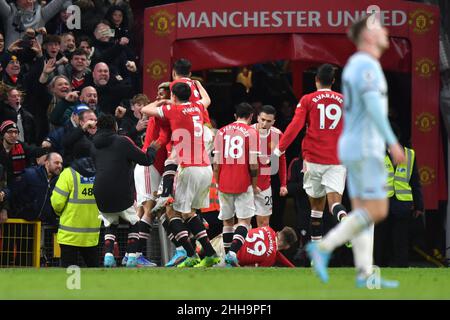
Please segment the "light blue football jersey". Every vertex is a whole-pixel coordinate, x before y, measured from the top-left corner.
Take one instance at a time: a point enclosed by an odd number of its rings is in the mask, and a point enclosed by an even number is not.
[[[351,56],[343,70],[342,79],[342,90],[344,97],[344,125],[342,134],[340,138],[338,151],[341,162],[360,160],[365,158],[372,157],[384,159],[386,148],[386,142],[384,138],[377,129],[374,123],[367,112],[367,108],[364,104],[362,97],[365,93],[373,91],[380,93],[382,107],[379,111],[383,117],[387,117],[388,107],[387,83],[379,61],[368,54],[363,52],[357,52]]]

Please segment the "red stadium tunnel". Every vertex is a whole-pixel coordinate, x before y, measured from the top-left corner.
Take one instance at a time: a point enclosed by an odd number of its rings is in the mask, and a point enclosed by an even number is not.
[[[303,72],[309,68],[317,66],[325,62],[343,67],[346,61],[355,49],[346,36],[348,26],[366,12],[375,10],[390,33],[391,46],[381,60],[384,70],[407,75],[406,86],[410,87],[411,95],[396,112],[406,112],[410,117],[412,147],[416,150],[426,209],[438,209],[438,201],[447,199],[445,167],[440,134],[439,105],[439,7],[402,1],[356,1],[344,0],[334,4],[324,0],[310,1],[282,0],[277,2],[253,0],[244,1],[232,0],[220,3],[220,10],[214,1],[200,0],[147,8],[144,17],[144,92],[150,97],[154,97],[159,83],[170,80],[172,63],[183,56],[191,60],[194,71],[216,68],[236,67],[276,60],[287,60],[291,62],[293,90],[298,99],[303,93]]]

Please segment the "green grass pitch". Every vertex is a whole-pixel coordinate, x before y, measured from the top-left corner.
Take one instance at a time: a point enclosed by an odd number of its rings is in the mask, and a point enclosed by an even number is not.
[[[304,299],[450,299],[450,269],[437,269],[418,268],[402,269],[386,268],[381,270],[384,278],[400,280],[400,289],[355,289],[354,284],[355,271],[351,268],[330,268],[330,283],[321,284],[310,268],[244,268],[174,269],[162,268],[140,269],[81,269],[80,290],[69,290],[66,286],[69,275],[63,268],[50,268],[48,269],[0,269],[0,299],[157,299],[170,300],[175,299],[214,300],[231,299],[235,300],[246,299],[273,299],[277,300]]]

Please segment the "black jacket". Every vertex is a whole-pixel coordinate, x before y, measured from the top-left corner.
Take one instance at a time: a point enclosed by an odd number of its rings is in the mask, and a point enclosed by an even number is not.
[[[0,103],[0,123],[6,120],[11,120],[16,123],[18,122],[18,115],[20,114],[24,131],[24,141],[29,144],[37,144],[36,130],[36,126],[35,121],[33,115],[29,112],[23,107],[20,108],[18,113],[11,105],[7,104]]]
[[[97,171],[94,186],[94,194],[100,211],[106,213],[113,213],[125,210],[133,205],[134,199],[133,162],[137,163],[141,165],[148,166],[152,164],[156,154],[156,149],[148,148],[146,153],[137,147],[128,137],[122,136],[111,130],[99,130],[93,140],[94,144],[91,150],[91,154]]]
[[[310,216],[309,218],[310,207],[307,195],[303,188],[303,178],[302,167],[303,163],[302,159],[298,158],[294,158],[289,165],[288,170],[288,180],[287,182],[288,196],[294,198],[295,202],[296,220],[295,224],[299,233],[303,237],[302,241],[310,238],[306,237],[309,236],[309,230]]]
[[[136,126],[138,122],[138,119],[134,117],[133,113],[128,110],[124,117],[118,120],[118,133],[126,136],[130,137],[133,141],[138,147],[142,148],[145,135],[146,131],[146,128],[140,131],[137,131]]]
[[[96,173],[96,171],[94,163],[91,157],[84,157],[82,158],[78,158],[74,160],[73,161],[71,165],[72,168],[82,176],[85,177],[94,177]]]
[[[69,166],[75,157],[75,153],[85,155],[89,155],[93,142],[92,143],[93,136],[89,134],[89,132],[85,131],[80,127],[75,127],[71,128],[69,127],[62,137],[62,145],[64,149],[64,158],[65,166]]]
[[[24,173],[16,180],[13,198],[13,209],[18,217],[28,220],[39,220],[52,225],[56,225],[57,221],[57,217],[55,214],[50,202],[50,198],[58,177],[57,176],[53,177],[49,180],[47,178],[47,172],[44,166],[34,166],[25,169]]]
[[[114,115],[116,110],[117,106],[121,105],[122,100],[130,99],[137,93],[136,89],[140,87],[139,80],[139,76],[137,72],[132,73],[128,80],[120,80],[111,73],[110,79],[107,84],[103,86],[99,86],[94,83],[93,79],[91,74],[87,76],[86,85],[89,86],[93,86],[97,91],[98,98],[97,111],[101,113],[110,114]]]

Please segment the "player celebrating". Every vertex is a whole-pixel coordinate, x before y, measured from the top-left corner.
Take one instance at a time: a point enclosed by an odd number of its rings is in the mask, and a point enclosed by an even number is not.
[[[190,102],[195,102],[201,99],[202,97],[198,86],[199,82],[191,79],[191,71],[192,65],[190,61],[186,59],[182,58],[175,62],[173,68],[172,72],[172,76],[173,80],[170,85],[170,89],[175,83],[185,83],[190,87],[191,91],[191,95],[189,99]],[[210,126],[210,120],[208,112],[206,106],[203,110],[204,124]]]
[[[189,99],[190,102],[194,103],[198,101],[207,94],[200,82],[190,79],[192,66],[189,60],[182,58],[174,62],[172,73],[173,80],[170,84],[170,90],[175,83],[183,83],[188,85],[191,91]],[[177,168],[177,164],[174,156],[168,158],[164,164],[163,183],[163,190],[161,195],[152,211],[156,212],[160,211],[163,207],[172,202],[173,199],[171,198],[172,192],[173,180]],[[208,106],[202,109],[203,122],[204,120],[203,135],[207,149],[212,149],[213,139],[213,135],[210,129],[210,119],[207,110]],[[157,141],[162,144],[161,138]]]
[[[258,227],[269,226],[270,215],[272,214],[272,201],[271,174],[278,171],[281,183],[280,192],[281,197],[287,195],[287,191],[286,158],[284,154],[279,158],[272,158],[272,152],[274,148],[278,143],[283,134],[280,130],[274,127],[276,111],[274,107],[269,105],[264,105],[261,109],[257,119],[257,123],[252,125],[259,133],[259,171],[257,183],[260,192],[255,195],[256,219]],[[273,164],[273,160],[278,161]]]
[[[392,131],[387,118],[387,84],[379,60],[382,54],[389,46],[389,41],[386,28],[382,27],[380,21],[372,15],[364,18],[354,24],[350,29],[350,37],[356,46],[358,51],[350,57],[344,69],[342,78],[343,90],[345,97],[345,120],[343,132],[339,141],[339,157],[348,169],[348,187],[353,210],[346,219],[328,233],[322,242],[308,244],[307,249],[308,254],[312,260],[315,270],[323,282],[328,282],[327,264],[332,251],[347,241],[352,240],[355,265],[358,271],[356,282],[357,287],[366,287],[372,274],[373,244],[373,225],[386,217],[388,210],[387,194],[385,189],[387,176],[384,164],[385,150],[387,144],[395,163],[405,162],[405,156],[402,148]],[[393,288],[398,287],[398,282],[385,280],[378,277],[378,286],[386,288]]]
[[[237,259],[236,255],[244,242],[251,224],[251,218],[255,215],[254,197],[259,191],[257,187],[258,165],[257,159],[258,147],[258,134],[256,130],[249,125],[253,116],[254,111],[251,105],[247,103],[240,103],[236,108],[236,121],[218,130],[215,140],[214,159],[214,175],[218,184],[220,208],[219,219],[223,221],[223,243],[226,254],[225,259],[226,264],[237,265]],[[234,218],[235,214],[238,220],[237,226],[234,230]]]
[[[167,158],[167,145],[170,140],[171,133],[169,121],[154,117],[149,117],[144,143],[142,149],[145,152],[152,141],[157,141],[161,146],[156,154],[155,162],[150,166],[144,166],[136,165],[134,172],[136,195],[138,210],[138,215],[140,219],[138,224],[139,232],[138,256],[137,259],[138,267],[151,267],[157,265],[144,257],[142,253],[145,244],[150,236],[152,220],[151,210],[155,206],[156,194],[160,183],[164,168],[164,163]],[[159,84],[156,101],[159,101],[170,97],[169,82]],[[122,261],[123,266],[127,263],[128,256],[127,253]]]
[[[315,78],[317,91],[303,96],[298,105],[294,118],[287,128],[278,146],[274,153],[278,155],[283,153],[307,123],[307,131],[302,143],[302,147],[304,163],[303,168],[304,175],[303,186],[308,196],[311,207],[311,241],[318,241],[322,239],[322,218],[327,198],[330,212],[340,221],[346,214],[346,209],[341,203],[345,182],[346,169],[340,162],[337,155],[337,142],[342,130],[342,114],[343,98],[341,94],[330,90],[334,80],[334,68],[329,64],[324,64],[319,67]]]
[[[177,83],[172,86],[171,93],[171,101],[164,100],[152,103],[143,108],[142,112],[150,116],[157,116],[169,120],[172,133],[172,139],[179,166],[176,177],[175,196],[173,206],[176,215],[170,218],[169,225],[175,235],[176,240],[183,245],[189,257],[183,262],[177,267],[211,266],[220,261],[210,243],[204,225],[195,212],[196,209],[209,207],[209,188],[212,178],[212,172],[208,156],[205,151],[203,136],[203,126],[202,109],[210,104],[209,96],[204,96],[198,102],[194,103],[188,101],[192,91],[186,83]],[[195,237],[201,244],[206,256],[201,262],[189,240],[189,230]]]

